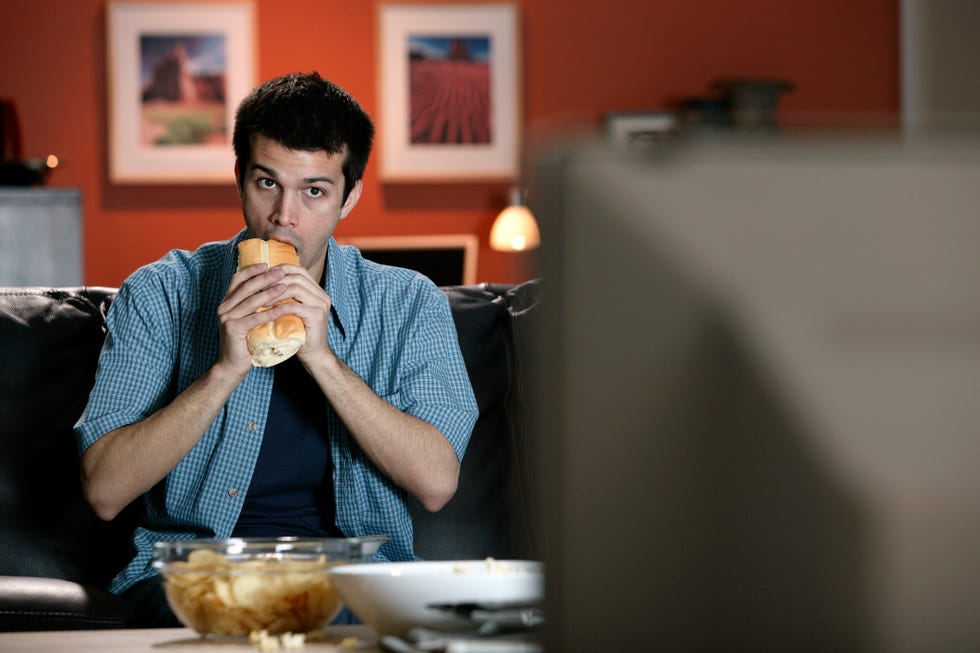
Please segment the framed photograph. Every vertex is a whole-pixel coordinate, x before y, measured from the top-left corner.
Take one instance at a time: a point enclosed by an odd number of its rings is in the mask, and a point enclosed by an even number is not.
[[[382,4],[379,9],[379,96],[378,123],[380,180],[386,182],[513,180],[519,176],[521,118],[518,19],[517,6],[510,4],[430,5]]]
[[[439,286],[476,284],[479,241],[475,234],[445,235],[395,236],[338,238],[338,243],[357,247],[367,259],[384,264],[411,269],[422,273]]]
[[[207,184],[234,181],[234,156],[231,143],[234,115],[238,103],[254,87],[256,72],[254,11],[252,2],[218,0],[213,2],[172,2],[112,1],[107,6],[107,64],[109,156],[109,176],[111,183],[186,183]]]
[[[633,148],[644,147],[669,140],[676,136],[679,128],[678,118],[674,113],[666,111],[658,112],[625,111],[605,113],[605,124],[607,137],[611,143],[618,147],[628,147]]]

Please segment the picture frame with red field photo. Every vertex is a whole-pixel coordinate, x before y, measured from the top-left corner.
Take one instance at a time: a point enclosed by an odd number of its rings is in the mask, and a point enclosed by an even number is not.
[[[379,145],[379,178],[384,182],[515,180],[519,174],[520,94],[518,11],[514,4],[432,5],[384,4],[379,6],[378,32],[380,105],[377,112]]]

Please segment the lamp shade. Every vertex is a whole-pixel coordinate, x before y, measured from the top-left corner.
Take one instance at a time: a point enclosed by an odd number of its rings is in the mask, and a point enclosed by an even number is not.
[[[515,189],[512,195],[512,202],[496,218],[490,232],[490,245],[492,249],[500,251],[520,251],[538,248],[540,244],[540,233],[535,219],[529,208],[521,203],[520,192]]]

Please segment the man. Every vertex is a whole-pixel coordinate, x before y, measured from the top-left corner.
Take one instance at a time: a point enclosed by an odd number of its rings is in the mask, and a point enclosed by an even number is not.
[[[176,625],[150,564],[154,541],[198,537],[308,535],[321,536],[391,535],[377,557],[388,560],[415,560],[406,493],[434,512],[455,494],[459,465],[478,413],[445,295],[421,274],[368,262],[353,248],[339,246],[331,235],[357,204],[374,133],[372,121],[353,98],[315,73],[286,75],[259,86],[239,106],[234,127],[235,171],[246,228],[227,241],[204,244],[194,252],[175,250],[132,274],[121,287],[107,317],[107,336],[87,408],[76,426],[85,496],[99,517],[109,520],[142,496],[147,517],[134,534],[135,557],[113,580],[109,589],[134,603],[140,625]],[[290,312],[304,320],[307,340],[294,357],[272,368],[253,367],[246,344],[248,330]],[[237,244],[248,237],[279,240],[296,246],[301,266],[256,264],[237,272]]]

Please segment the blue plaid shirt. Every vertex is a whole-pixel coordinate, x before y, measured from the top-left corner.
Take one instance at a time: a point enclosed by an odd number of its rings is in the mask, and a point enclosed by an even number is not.
[[[478,414],[446,296],[430,280],[412,271],[380,265],[364,259],[356,248],[340,246],[331,238],[328,250],[328,272],[325,289],[333,301],[327,339],[334,352],[384,400],[438,428],[452,445],[461,461]],[[237,244],[246,237],[244,230],[230,240],[205,244],[193,252],[175,250],[133,273],[120,288],[107,316],[107,334],[88,404],[75,429],[80,452],[110,430],[142,420],[170,402],[214,363],[219,352],[217,308],[237,267]],[[150,566],[154,541],[200,537],[229,538],[238,519],[260,451],[273,383],[273,368],[253,368],[193,449],[144,499],[148,521],[134,533],[135,557],[112,581],[110,589],[117,594],[155,573]],[[404,493],[371,463],[332,410],[329,427],[338,526],[346,536],[388,534],[392,539],[378,551],[378,560],[414,560],[413,528]]]

